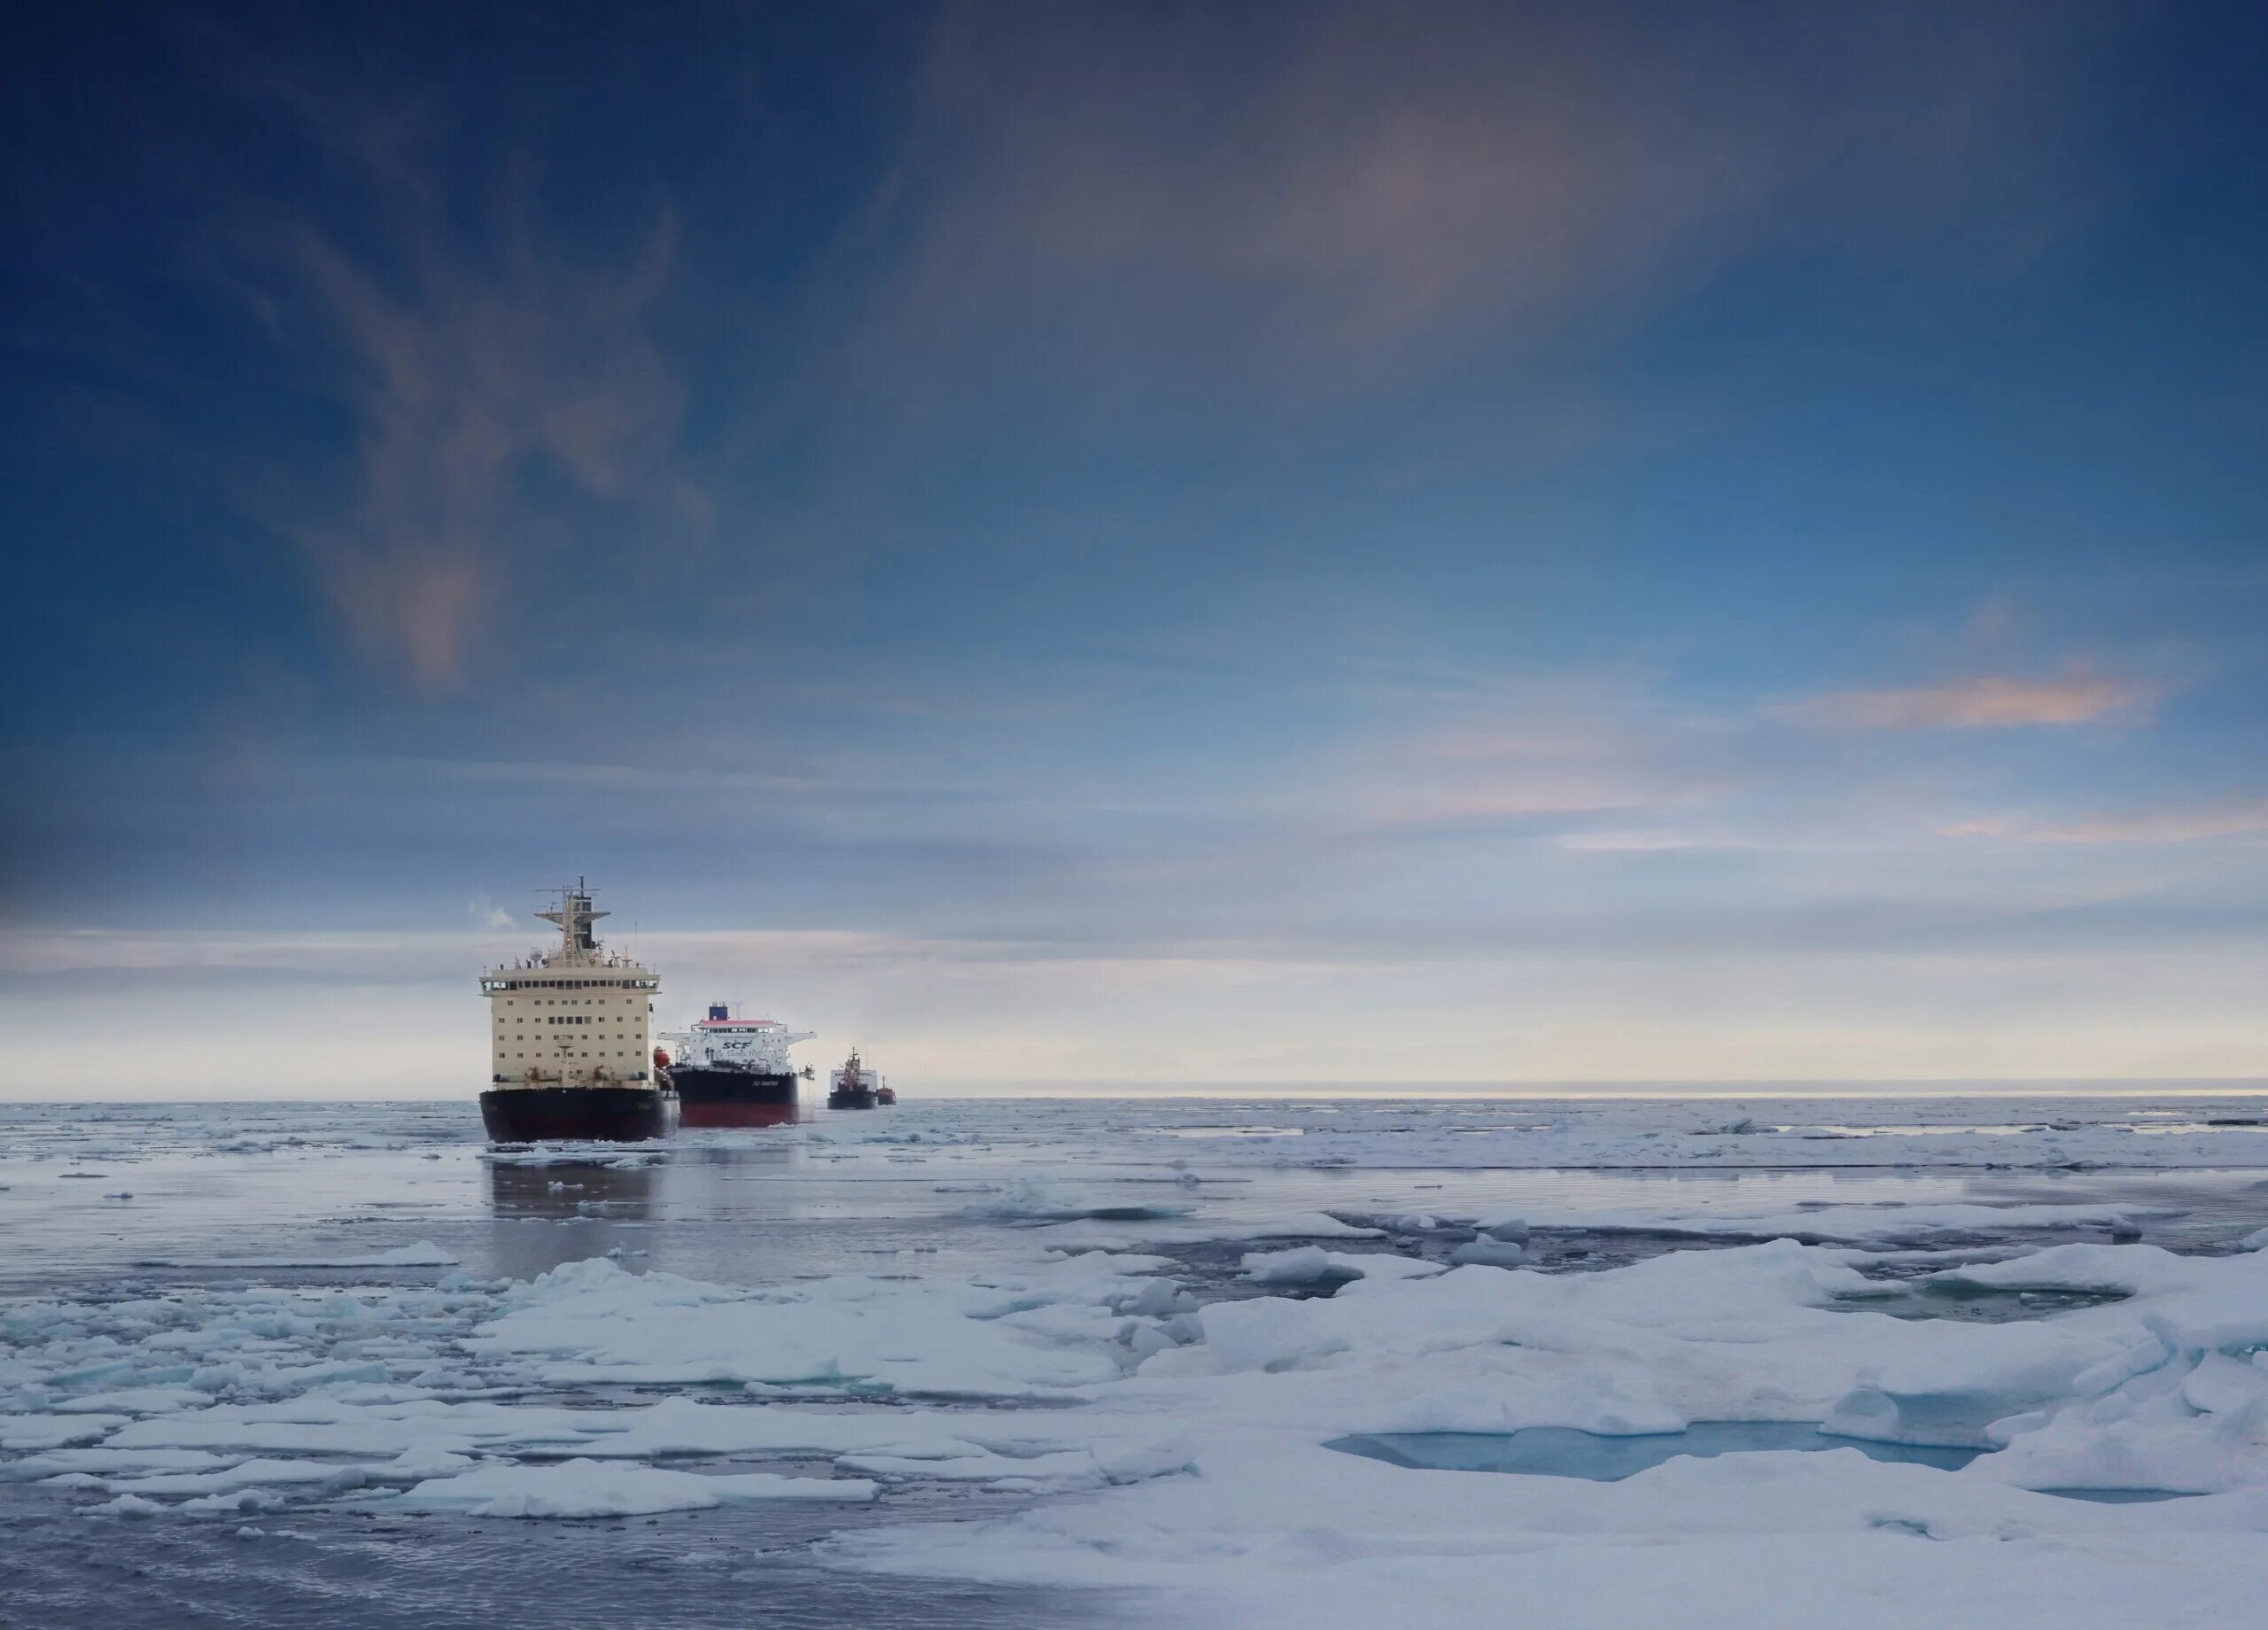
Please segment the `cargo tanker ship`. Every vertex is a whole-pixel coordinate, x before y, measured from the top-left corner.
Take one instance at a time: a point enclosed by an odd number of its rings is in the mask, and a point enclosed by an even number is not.
[[[662,1039],[676,1051],[656,1048],[652,1060],[673,1085],[682,1106],[682,1124],[690,1128],[766,1126],[791,1120],[797,1099],[798,1074],[786,1054],[789,1046],[812,1038],[815,1032],[792,1032],[779,1020],[734,1017],[727,1004],[710,1004],[707,1017],[684,1031],[670,1033]]]

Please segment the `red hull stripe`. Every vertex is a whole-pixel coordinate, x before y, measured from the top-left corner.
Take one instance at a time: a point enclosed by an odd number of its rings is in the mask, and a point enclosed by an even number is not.
[[[794,1124],[798,1119],[798,1106],[793,1104],[779,1105],[712,1103],[684,1106],[682,1125],[687,1128],[751,1128]]]

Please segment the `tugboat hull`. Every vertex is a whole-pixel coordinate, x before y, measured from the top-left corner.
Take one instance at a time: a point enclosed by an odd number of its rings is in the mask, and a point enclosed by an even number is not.
[[[682,1106],[682,1125],[691,1128],[771,1126],[791,1121],[797,1098],[796,1077],[791,1073],[774,1073],[680,1064],[671,1069],[670,1075]]]
[[[858,1050],[854,1047],[845,1063],[830,1074],[830,1090],[827,1101],[828,1109],[871,1109],[876,1106],[885,1085],[880,1075],[864,1065]]]
[[[501,1142],[571,1140],[636,1142],[667,1137],[679,1127],[681,1111],[676,1092],[651,1086],[606,1085],[491,1089],[479,1097],[483,1120],[490,1139]]]

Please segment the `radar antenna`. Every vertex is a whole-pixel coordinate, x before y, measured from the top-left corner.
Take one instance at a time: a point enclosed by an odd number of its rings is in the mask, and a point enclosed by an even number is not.
[[[560,925],[563,951],[571,956],[587,956],[595,952],[598,943],[592,927],[597,919],[611,913],[593,910],[591,895],[586,880],[579,876],[575,885],[560,888],[558,910],[537,912],[539,918]]]

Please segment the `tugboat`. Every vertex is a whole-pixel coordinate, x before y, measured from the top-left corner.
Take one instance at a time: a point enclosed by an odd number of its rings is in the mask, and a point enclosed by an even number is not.
[[[603,951],[592,930],[599,912],[586,882],[559,890],[558,910],[536,913],[561,928],[559,947],[487,970],[480,983],[492,1012],[492,1081],[479,1098],[484,1123],[491,1140],[509,1142],[560,1139],[638,1141],[669,1136],[681,1118],[678,1094],[652,1064],[651,1012],[659,978],[634,960]]]
[[[706,1018],[687,1031],[672,1033],[663,1039],[677,1047],[675,1062],[663,1047],[655,1049],[654,1062],[675,1087],[682,1106],[682,1125],[690,1128],[768,1126],[791,1120],[797,1098],[797,1073],[787,1057],[788,1046],[813,1038],[813,1032],[791,1032],[780,1021],[733,1017],[727,1004],[711,1003]]]
[[[831,1109],[871,1109],[882,1101],[895,1102],[895,1095],[885,1085],[880,1074],[864,1065],[855,1047],[843,1065],[832,1071],[827,1106]],[[882,1097],[884,1092],[890,1092],[887,1101]]]

